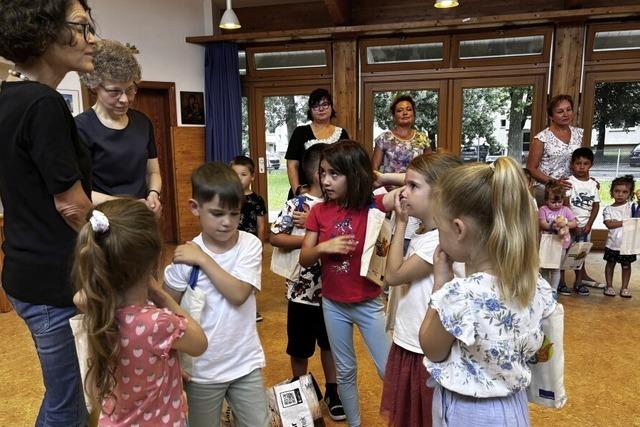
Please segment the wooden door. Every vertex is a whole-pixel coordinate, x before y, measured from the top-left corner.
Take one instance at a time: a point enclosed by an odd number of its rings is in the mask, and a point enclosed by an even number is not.
[[[165,242],[176,243],[177,237],[175,191],[174,190],[171,127],[176,125],[175,100],[175,83],[155,82],[141,82],[139,89],[134,102],[133,108],[142,112],[147,115],[153,124],[162,180],[162,199],[163,209],[160,224]]]

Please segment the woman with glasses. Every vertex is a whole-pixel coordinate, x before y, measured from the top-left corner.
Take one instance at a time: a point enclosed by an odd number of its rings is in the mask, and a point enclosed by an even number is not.
[[[2,0],[0,9],[0,55],[16,64],[0,87],[0,194],[4,207],[4,264],[2,274],[2,286],[17,314],[23,319],[31,334],[39,358],[45,391],[35,425],[42,426],[84,426],[87,418],[74,340],[69,321],[77,312],[72,299],[74,290],[70,280],[71,258],[77,233],[86,221],[87,212],[91,209],[90,192],[90,157],[78,135],[74,121],[65,101],[55,89],[69,71],[90,72],[93,68],[92,55],[95,38],[88,6],[85,0]]]
[[[96,204],[122,196],[136,197],[145,203],[159,217],[161,210],[160,195],[162,184],[152,124],[148,117],[139,111],[130,108],[137,92],[137,83],[141,78],[141,69],[131,48],[115,41],[101,40],[94,45],[94,71],[80,75],[81,80],[97,95],[96,103],[89,109],[76,117],[76,123],[80,134],[91,152],[93,185],[91,200]]]
[[[311,124],[296,127],[291,136],[285,158],[287,162],[287,173],[291,188],[289,198],[299,194],[303,187],[308,184],[307,180],[300,166],[305,153],[308,148],[318,143],[332,144],[342,139],[349,139],[347,131],[332,124],[330,120],[336,116],[330,93],[324,89],[320,88],[315,90],[310,94],[308,102],[307,119],[311,120]]]

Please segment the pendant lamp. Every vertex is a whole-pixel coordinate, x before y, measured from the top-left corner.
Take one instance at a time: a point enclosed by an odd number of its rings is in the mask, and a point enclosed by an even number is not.
[[[226,9],[221,19],[219,26],[220,28],[225,29],[232,30],[242,28],[237,17],[232,8],[231,4],[231,0],[226,0]]]
[[[456,0],[435,0],[434,7],[437,8],[450,8],[457,7],[460,3]]]

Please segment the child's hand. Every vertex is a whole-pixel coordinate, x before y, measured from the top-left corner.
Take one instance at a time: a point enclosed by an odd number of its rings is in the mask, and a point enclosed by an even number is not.
[[[452,265],[453,261],[442,249],[439,244],[435,249],[433,257],[434,263],[433,262],[434,285],[433,291],[435,291],[447,282],[451,281],[454,277]]]
[[[207,256],[198,245],[190,241],[185,244],[180,245],[176,248],[174,253],[173,260],[174,263],[178,263],[192,265],[202,265],[202,256]]]
[[[296,227],[300,228],[304,228],[305,226],[306,220],[308,216],[308,212],[306,211],[295,211],[292,213],[293,225]]]
[[[152,276],[149,276],[148,283],[148,298],[158,307],[163,309],[166,305],[166,298],[171,298],[163,288],[161,283]]]
[[[328,254],[340,254],[345,255],[355,250],[358,242],[355,239],[355,235],[344,235],[342,236],[338,236],[336,237],[321,243],[318,245],[321,253]]]
[[[402,194],[404,187],[395,190],[394,199],[394,209],[396,216],[396,222],[402,222],[406,223],[408,220],[408,215],[406,207],[406,198],[402,196]]]
[[[373,171],[374,178],[373,189],[378,188],[386,185],[384,181],[384,175],[380,172],[376,170]]]

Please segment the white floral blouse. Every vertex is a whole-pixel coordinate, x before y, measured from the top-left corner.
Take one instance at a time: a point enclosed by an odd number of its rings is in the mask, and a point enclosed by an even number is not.
[[[534,137],[544,144],[542,156],[538,167],[541,172],[554,179],[567,178],[571,176],[570,162],[573,151],[582,146],[583,130],[584,129],[570,126],[571,133],[571,137],[568,144],[556,137],[548,127]],[[536,182],[536,186],[544,187],[544,184]]]
[[[499,294],[496,277],[480,272],[465,278],[454,279],[432,294],[430,306],[438,312],[444,328],[456,338],[447,359],[436,364],[425,357],[424,363],[432,378],[445,388],[463,395],[484,398],[506,396],[526,388],[531,380],[531,372],[526,362],[539,348],[543,343],[542,320],[553,312],[556,304],[549,284],[539,275],[535,295],[529,306],[522,308],[504,301]]]

